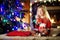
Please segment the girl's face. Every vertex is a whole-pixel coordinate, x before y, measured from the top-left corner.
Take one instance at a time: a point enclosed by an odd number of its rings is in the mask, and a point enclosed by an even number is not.
[[[38,11],[37,15],[38,14],[40,16],[44,16],[44,12],[43,8],[38,8],[37,12]]]

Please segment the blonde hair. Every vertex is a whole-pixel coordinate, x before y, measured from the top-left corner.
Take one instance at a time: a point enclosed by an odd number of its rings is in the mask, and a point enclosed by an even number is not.
[[[38,9],[41,8],[42,8],[44,15],[44,16],[50,20],[50,17],[48,12],[46,6],[42,5],[38,7],[37,10],[37,14],[35,15],[38,15]]]

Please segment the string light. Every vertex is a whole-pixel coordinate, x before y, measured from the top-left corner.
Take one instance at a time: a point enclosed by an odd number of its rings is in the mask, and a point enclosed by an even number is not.
[[[44,0],[40,0],[38,1],[42,1]]]
[[[33,1],[36,2],[37,2],[37,0]]]
[[[32,13],[30,13],[30,16],[32,16]]]
[[[32,6],[32,3],[30,3],[30,6]]]
[[[13,11],[12,14],[13,15],[14,15]]]
[[[48,1],[51,2],[51,0]]]
[[[23,5],[24,7],[24,3],[20,3]]]
[[[55,19],[51,19],[51,23],[57,23],[53,20]]]
[[[44,3],[46,3],[46,0],[44,0]]]

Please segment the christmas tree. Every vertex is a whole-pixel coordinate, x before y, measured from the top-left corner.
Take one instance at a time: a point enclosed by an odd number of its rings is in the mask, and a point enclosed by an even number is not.
[[[0,3],[0,22],[1,26],[0,24],[0,29],[3,30],[4,33],[9,32],[13,30],[18,30],[18,28],[23,29],[24,29],[22,25],[23,21],[22,23],[22,18],[24,18],[24,14],[26,14],[22,11],[24,6],[23,7],[23,3],[19,0],[1,0]]]

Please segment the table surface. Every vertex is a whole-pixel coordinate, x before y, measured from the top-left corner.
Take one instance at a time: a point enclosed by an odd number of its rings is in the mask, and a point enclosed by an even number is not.
[[[2,34],[1,36],[0,34],[0,39],[7,40],[34,40],[32,39],[39,40],[60,40],[60,37],[53,37],[49,36],[48,38],[48,36],[46,37],[42,36],[44,37],[38,36],[29,36],[25,37],[17,36],[6,36],[6,34]]]
[[[42,37],[40,36],[29,36],[25,37],[17,36],[6,36],[6,34],[1,34],[0,37],[0,39],[5,40],[34,40],[32,39],[39,40],[60,40],[60,37],[58,35],[57,37],[53,36],[45,36],[47,37],[43,36]],[[60,29],[54,29],[53,32],[54,30],[53,34],[58,33],[57,32],[57,30],[59,34],[60,30],[59,32]],[[55,32],[56,33],[54,33],[54,32]]]

